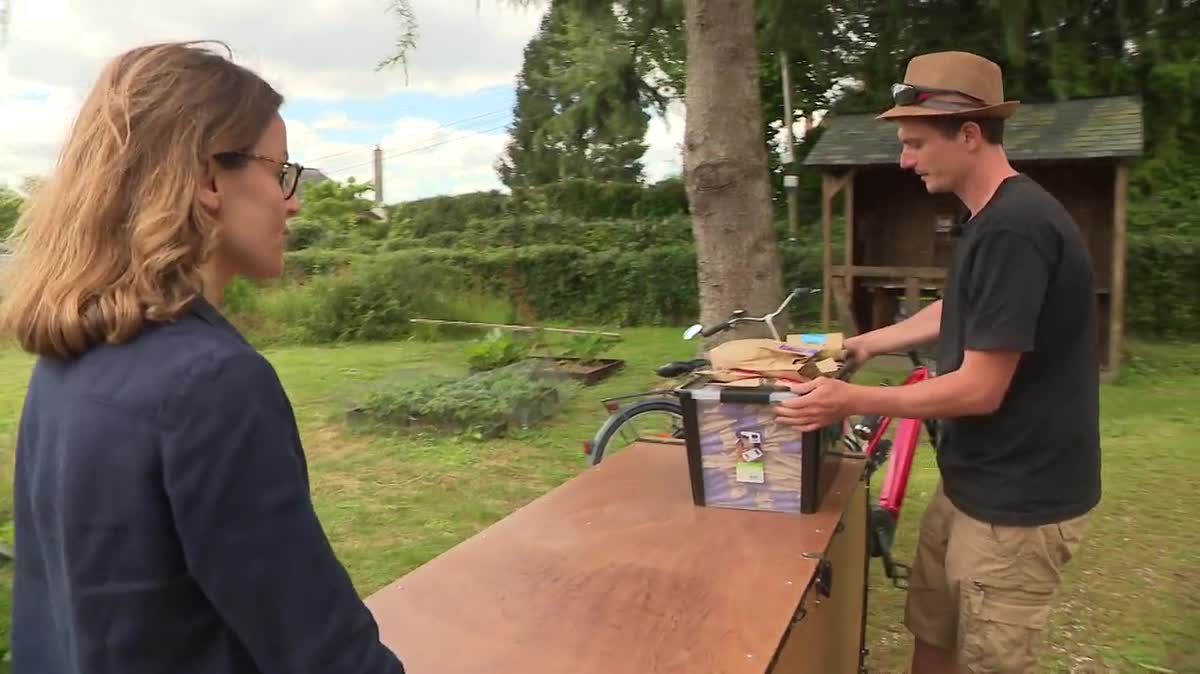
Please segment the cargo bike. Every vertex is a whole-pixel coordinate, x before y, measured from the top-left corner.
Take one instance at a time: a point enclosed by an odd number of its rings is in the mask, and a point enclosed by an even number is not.
[[[845,420],[839,436],[845,452],[866,459],[865,478],[869,481],[877,470],[888,462],[877,502],[871,504],[871,557],[880,557],[886,576],[899,587],[906,588],[908,566],[894,561],[890,553],[904,498],[915,452],[924,429],[931,447],[936,448],[941,428],[937,420],[897,419],[880,415],[868,415],[861,418]],[[600,401],[609,414],[594,436],[583,444],[588,465],[596,465],[606,456],[633,442],[664,442],[672,445],[685,438],[685,400],[680,391],[690,387],[699,379],[695,373],[711,365],[706,358],[668,363],[656,369],[656,374],[666,380],[683,380],[669,387],[606,398]],[[712,326],[693,325],[682,335],[685,340],[713,336],[743,323],[764,323],[776,341],[783,341],[773,321],[797,298],[818,294],[820,289],[795,288],[773,312],[759,317],[747,316],[745,310],[734,311],[728,319]],[[901,384],[907,385],[930,379],[934,371],[915,348],[902,354],[882,354],[905,360],[912,366]],[[859,364],[851,362],[836,376],[846,380],[858,369]],[[896,320],[903,320],[908,315],[901,311]],[[894,437],[887,436],[894,423]]]
[[[770,405],[794,393],[778,387],[722,387],[702,376],[707,361],[700,359],[661,367],[659,373],[683,382],[642,395],[625,407],[608,402],[610,417],[588,446],[588,467],[566,482],[366,598],[386,643],[402,656],[408,671],[447,674],[548,674],[617,672],[635,674],[835,674],[867,671],[866,618],[869,560],[881,557],[890,578],[902,585],[906,569],[891,560],[889,551],[920,422],[901,419],[890,442],[884,434],[892,419],[850,419],[807,434],[774,423]],[[764,321],[777,339],[773,319],[807,289],[796,289],[773,314],[753,318],[739,311],[717,326],[689,328],[686,338],[713,334],[747,322]],[[624,447],[615,442],[629,419],[650,418],[650,404],[675,424],[643,434]],[[885,462],[888,467],[879,501],[870,502],[869,479]],[[915,357],[910,382],[930,375]],[[833,376],[850,378],[857,366],[850,361]]]

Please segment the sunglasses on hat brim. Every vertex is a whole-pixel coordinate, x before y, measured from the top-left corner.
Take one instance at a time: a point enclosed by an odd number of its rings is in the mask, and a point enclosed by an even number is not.
[[[981,105],[987,105],[986,102],[976,97],[957,90],[928,87],[904,83],[894,83],[892,87],[892,97],[895,104],[905,106],[924,104],[936,96],[943,95],[954,95],[964,97]],[[950,105],[951,101],[939,101]],[[966,107],[970,107],[966,104],[958,104]]]

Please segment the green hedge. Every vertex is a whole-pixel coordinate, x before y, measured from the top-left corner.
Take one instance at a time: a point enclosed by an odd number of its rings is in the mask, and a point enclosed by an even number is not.
[[[417,308],[427,316],[450,316],[455,298],[489,296],[531,310],[538,321],[628,325],[682,324],[694,320],[699,313],[695,258],[688,218],[679,216],[650,221],[601,220],[587,221],[563,216],[511,215],[489,220],[474,220],[460,232],[444,231],[422,239],[395,240],[370,251],[309,249],[287,253],[287,284],[302,284],[303,299],[293,298],[287,306],[293,325],[310,325],[301,331],[309,339],[325,340],[405,335],[407,316]],[[1200,334],[1200,238],[1185,231],[1140,230],[1129,232],[1126,313],[1128,332],[1160,338]],[[786,287],[821,286],[820,241],[790,242],[780,235]],[[820,301],[811,299],[794,307],[792,321],[811,323],[819,317]],[[308,319],[296,306],[322,306]],[[418,299],[436,291],[439,298],[419,306]]]
[[[608,219],[654,219],[688,214],[688,207],[684,184],[676,178],[649,185],[575,179],[536,187],[515,189],[511,195],[493,191],[434,197],[394,205],[390,218],[393,229],[417,238],[426,238],[440,233],[464,231],[473,220],[491,220],[509,215],[551,213],[557,218]]]
[[[663,247],[641,250],[589,251],[577,246],[547,245],[530,247],[482,250],[458,249],[413,249],[367,257],[353,254],[329,255],[317,260],[307,250],[289,254],[288,265],[338,271],[304,279],[303,283],[287,280],[271,289],[271,301],[258,302],[239,289],[234,309],[277,326],[271,339],[298,342],[320,342],[390,339],[411,333],[410,317],[455,318],[466,310],[462,297],[498,297],[512,306],[528,306],[540,321],[627,325],[677,324],[693,319],[698,312],[694,253],[687,247]],[[244,323],[254,324],[254,317],[246,315]]]
[[[497,191],[489,191],[449,196],[441,196],[401,203],[393,207],[389,219],[398,228],[417,237],[424,237],[438,232],[461,231],[469,221],[477,219],[489,219],[507,214],[512,208],[510,196]]]
[[[1193,338],[1200,333],[1200,181],[1200,171],[1185,163],[1149,161],[1139,169],[1142,180],[1135,180],[1135,199],[1131,201],[1128,215],[1126,320],[1129,331],[1159,338],[1183,336]],[[1145,178],[1156,170],[1164,171],[1153,180],[1155,189],[1148,193]]]
[[[641,248],[678,245],[692,245],[691,223],[687,216],[674,216],[655,219],[620,219],[588,220],[573,216],[530,214],[517,214],[488,219],[473,219],[460,229],[446,229],[430,233],[420,237],[394,238],[383,247],[391,251],[426,248],[459,248],[482,249],[501,247],[521,247],[549,244],[578,246],[595,251],[613,248]]]
[[[579,246],[551,244],[536,246],[479,250],[461,249],[417,249],[380,256],[387,264],[418,267],[434,264],[452,270],[443,281],[443,286],[462,288],[485,286],[500,294],[515,299],[524,299],[540,319],[630,325],[663,324],[689,319],[696,314],[696,275],[694,254],[689,247],[669,246],[641,249],[592,251]]]
[[[616,322],[629,325],[692,318],[696,312],[692,226],[683,182],[676,178],[648,186],[577,179],[505,193],[494,191],[425,199],[392,206],[388,222],[377,222],[361,213],[369,202],[361,198],[362,185],[323,185],[307,194],[303,213],[293,221],[286,277],[292,283],[349,273],[357,279],[359,268],[375,258],[386,259],[385,264],[419,265],[431,260],[446,262],[451,281],[490,290],[547,320]],[[1169,162],[1145,163],[1130,189],[1126,316],[1129,332],[1157,337],[1200,334],[1200,216],[1200,190],[1196,176]],[[786,286],[821,285],[820,236],[809,224],[803,227],[804,242],[789,242],[781,208],[776,232],[783,254]],[[797,319],[810,321],[819,315],[819,302],[809,300],[794,313]],[[834,225],[835,260],[842,240],[838,218]]]
[[[431,260],[419,265],[407,264],[381,256],[372,258],[357,256],[352,260],[341,259],[327,266],[341,268],[339,272],[305,279],[303,283],[287,280],[261,288],[254,295],[248,290],[250,283],[241,280],[230,287],[236,291],[228,294],[223,304],[236,318],[235,322],[264,342],[313,343],[390,340],[412,333],[411,318],[452,313],[460,300],[456,288],[445,282],[457,272]]]
[[[677,325],[694,321],[699,313],[695,252],[690,245],[669,245],[591,250],[581,246],[552,244],[532,246],[483,248],[418,248],[366,256],[361,254],[300,251],[288,254],[288,267],[328,272],[309,278],[302,284],[288,281],[273,304],[239,302],[269,316],[265,320],[287,323],[286,340],[318,342],[393,338],[410,333],[408,319],[417,316],[456,319],[465,311],[461,297],[499,298],[510,306],[527,306],[539,321],[600,325]],[[786,244],[783,248],[788,286],[820,284],[820,246]],[[793,320],[812,321],[819,315],[819,302],[811,301],[794,306]]]
[[[365,254],[343,250],[313,248],[285,253],[285,278],[289,280],[301,280],[333,274],[346,270],[352,263],[368,261],[371,256]]]
[[[1168,337],[1194,337],[1200,333],[1200,237],[1177,234],[1156,234],[1140,232],[1130,232],[1127,245],[1127,275],[1126,322],[1130,332],[1161,338]]]
[[[685,188],[681,179],[670,178],[646,187],[640,184],[573,179],[531,188],[518,189],[513,191],[513,204],[515,208],[542,211],[588,219],[629,218],[654,218],[689,213]]]

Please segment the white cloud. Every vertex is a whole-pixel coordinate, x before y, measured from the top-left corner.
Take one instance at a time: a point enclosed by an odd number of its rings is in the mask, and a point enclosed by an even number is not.
[[[507,2],[458,0],[412,0],[419,24],[418,46],[411,54],[408,85],[400,69],[376,71],[376,64],[391,55],[399,28],[383,0],[291,0],[285,3],[244,3],[239,0],[207,0],[182,4],[170,0],[26,0],[12,4],[7,44],[0,56],[0,182],[18,184],[24,175],[48,173],[70,122],[104,63],[121,51],[146,42],[179,39],[221,39],[233,49],[236,60],[262,73],[288,98],[321,98],[335,103],[342,99],[381,96],[399,91],[462,94],[486,87],[511,84],[521,65],[524,46],[537,29],[543,9],[512,8]],[[316,124],[322,130],[346,130],[360,126],[343,114],[332,114]]]
[[[392,55],[400,27],[383,0],[291,0],[285,3],[246,3],[230,0],[178,3],[173,0],[78,0],[34,0],[17,3],[12,12],[7,49],[15,76],[84,90],[106,60],[124,49],[150,41],[181,39],[220,39],[230,45],[239,61],[261,72],[288,97],[334,98],[384,95],[404,90],[443,93],[463,93],[512,82],[521,64],[524,46],[537,29],[544,8],[518,8],[493,0],[476,3],[465,0],[412,0],[419,27],[417,46],[410,56],[407,86],[400,68],[376,71],[375,65]]]
[[[345,99],[378,96],[407,91],[454,95],[489,87],[511,85],[522,63],[524,45],[537,30],[546,2],[534,8],[516,8],[507,0],[412,0],[419,25],[417,47],[410,57],[407,86],[401,69],[375,71],[375,64],[391,55],[399,24],[385,11],[387,0],[291,0],[285,3],[246,3],[236,0],[177,3],[172,0],[144,0],[135,7],[133,0],[20,0],[13,5],[7,45],[0,58],[0,184],[17,184],[25,175],[43,175],[51,171],[61,143],[87,91],[105,62],[121,51],[151,41],[178,39],[219,39],[230,45],[238,61],[264,74],[288,99],[317,98],[329,101],[324,116],[307,124],[288,118],[291,156],[329,171],[336,178],[372,179],[372,146],[336,141],[338,133],[370,127],[377,129],[385,155],[385,196],[388,202],[433,195],[502,188],[493,167],[506,142],[507,110],[444,128],[432,120],[407,117],[381,127],[354,119],[339,103]],[[680,172],[679,146],[683,136],[682,106],[676,103],[665,121],[653,118],[647,135],[646,174],[651,181]]]
[[[0,183],[16,187],[25,176],[47,174],[55,162],[62,139],[68,130],[82,101],[77,93],[65,87],[40,85],[13,79],[0,69],[0,146]]]
[[[379,145],[383,153],[384,197],[388,203],[437,195],[503,188],[492,165],[509,139],[505,129],[485,120],[478,124],[456,128],[444,126],[433,120],[410,117],[396,120]],[[290,120],[288,126],[290,153],[303,163],[314,167],[340,182],[352,177],[361,182],[374,180],[374,150],[372,146],[332,142],[322,136],[319,130]]]
[[[506,191],[493,166],[510,139],[501,121],[483,118],[457,126],[444,126],[433,120],[409,117],[396,120],[379,144],[383,153],[384,201],[391,203],[443,194],[452,194],[491,189]],[[360,182],[374,181],[374,147],[370,145],[343,143],[330,140],[316,126],[288,120],[290,154],[303,164],[317,168],[333,179],[344,181],[351,177]],[[683,106],[673,103],[665,121],[656,117],[651,120],[646,137],[648,149],[644,157],[646,179],[651,182],[680,173],[682,162],[680,154],[684,128]]]
[[[333,112],[325,115],[313,123],[314,128],[324,130],[346,130],[368,128],[370,125],[365,124],[351,120],[344,112]]]

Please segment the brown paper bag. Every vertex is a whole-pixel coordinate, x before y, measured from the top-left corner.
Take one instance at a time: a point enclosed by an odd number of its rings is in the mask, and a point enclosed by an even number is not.
[[[736,382],[756,376],[768,379],[784,379],[794,381],[808,381],[820,376],[832,376],[837,373],[845,359],[845,350],[840,348],[842,342],[839,334],[828,340],[821,339],[821,348],[808,344],[801,345],[766,339],[746,339],[727,342],[711,350],[709,356],[712,367],[708,373],[718,382]]]
[[[725,370],[743,369],[758,372],[773,372],[798,374],[801,367],[820,352],[821,349],[789,344],[769,339],[745,339],[726,342],[710,350],[708,357],[714,369]]]

